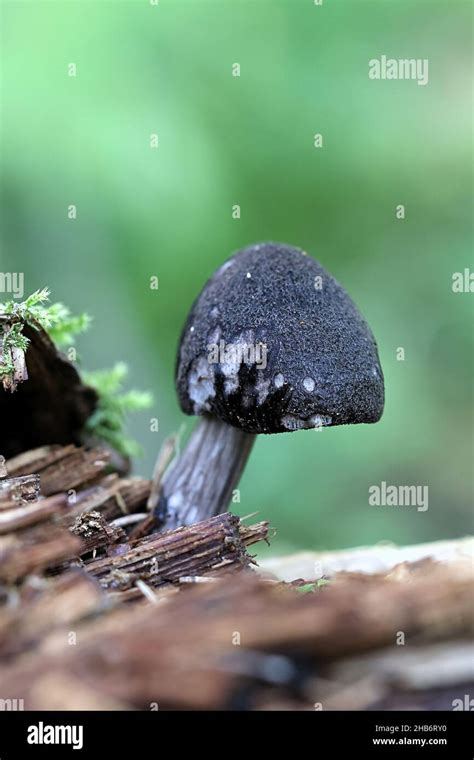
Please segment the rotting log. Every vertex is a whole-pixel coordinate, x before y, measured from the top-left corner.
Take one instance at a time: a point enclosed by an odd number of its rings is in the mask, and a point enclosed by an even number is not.
[[[54,526],[46,526],[40,525],[33,531],[25,531],[20,534],[10,534],[0,538],[0,583],[11,585],[30,575],[44,572],[49,568],[55,567],[66,561],[74,560],[79,556],[83,546],[82,541],[67,530]]]
[[[90,617],[107,608],[107,600],[99,585],[85,573],[79,570],[66,571],[60,578],[48,579],[30,578],[17,593],[16,602],[3,609],[0,615],[0,650],[2,658],[11,657],[12,654],[27,650],[30,646],[39,641],[52,630],[68,628],[79,621]]]
[[[6,469],[9,477],[18,477],[35,473],[39,476],[42,496],[49,496],[60,493],[68,494],[70,508],[65,516],[64,524],[72,525],[76,517],[86,511],[100,511],[107,520],[144,509],[150,494],[151,480],[137,477],[120,477],[115,473],[107,474],[110,453],[103,448],[86,449],[72,445],[66,446],[45,446],[24,453],[6,461]]]
[[[40,648],[6,663],[0,649],[0,677],[5,694],[25,699],[25,709],[45,709],[58,685],[77,680],[78,694],[84,693],[84,708],[94,696],[94,704],[116,704],[130,708],[148,709],[155,703],[162,709],[264,709],[283,705],[288,709],[342,709],[350,704],[355,709],[370,709],[375,705],[405,699],[405,704],[422,704],[424,700],[445,708],[453,694],[464,694],[468,684],[459,663],[448,683],[433,672],[429,680],[409,683],[394,679],[398,661],[407,672],[406,658],[411,657],[410,669],[422,664],[430,647],[449,647],[466,664],[473,653],[468,641],[472,633],[472,572],[465,565],[447,566],[428,561],[423,567],[406,567],[389,577],[340,574],[327,586],[304,594],[282,583],[262,580],[255,573],[231,574],[211,584],[196,584],[183,591],[161,597],[158,606],[142,601],[129,606],[119,604],[92,620],[87,614],[73,625],[77,645],[70,646],[67,633],[72,625],[52,626],[42,638]],[[396,646],[400,630],[405,634],[405,647]],[[76,699],[71,706],[82,707]]]
[[[12,532],[36,524],[54,516],[58,516],[66,510],[68,505],[67,496],[60,494],[49,498],[29,503],[8,502],[3,504],[0,510],[0,535]]]
[[[247,547],[268,537],[269,527],[265,521],[248,526],[230,512],[195,525],[165,533],[147,533],[155,527],[147,509],[158,497],[160,472],[154,482],[110,474],[95,463],[108,459],[101,450],[52,446],[27,452],[7,462],[8,477],[39,473],[44,497],[23,504],[6,489],[0,501],[0,680],[3,697],[24,699],[25,709],[156,709],[265,709],[452,709],[453,702],[474,688],[472,635],[474,630],[472,544],[468,540],[401,549],[385,547],[341,553],[310,554],[264,561],[260,573]]]

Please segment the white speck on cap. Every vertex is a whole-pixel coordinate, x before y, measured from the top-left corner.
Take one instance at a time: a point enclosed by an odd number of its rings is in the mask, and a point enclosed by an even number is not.
[[[247,278],[251,278],[251,273],[249,272],[247,272],[246,276]]]
[[[209,331],[207,339],[208,341],[208,347],[211,346],[217,345],[220,339],[221,335],[221,330],[219,326],[218,326],[211,330]],[[210,350],[209,347],[208,350]]]
[[[291,414],[286,414],[281,420],[282,424],[287,430],[294,431],[305,427],[305,421]]]
[[[291,414],[286,414],[281,420],[284,427],[288,430],[294,431],[301,429],[319,428],[325,426],[329,426],[332,420],[330,416],[318,415],[314,415],[308,419],[303,419]]]
[[[310,377],[306,377],[305,379],[304,377],[303,384],[304,388],[307,392],[311,392],[313,391],[315,387],[315,383],[314,379]]]
[[[317,429],[327,426],[331,426],[332,419],[329,415],[313,415],[309,421],[311,426]]]
[[[256,384],[256,390],[258,394],[257,405],[260,405],[264,403],[268,395],[269,390],[270,380],[265,381],[261,381]]]
[[[200,414],[203,410],[207,410],[207,403],[210,398],[214,398],[216,394],[214,382],[214,367],[207,360],[206,356],[199,356],[193,363],[189,372],[187,380],[188,386],[188,394],[190,398],[194,403],[195,414]]]
[[[277,373],[274,378],[274,384],[276,388],[280,388],[283,386],[284,382],[284,377],[282,373]]]
[[[239,382],[237,377],[233,377],[229,380],[224,381],[224,391],[226,395],[229,395],[237,391],[239,387]]]

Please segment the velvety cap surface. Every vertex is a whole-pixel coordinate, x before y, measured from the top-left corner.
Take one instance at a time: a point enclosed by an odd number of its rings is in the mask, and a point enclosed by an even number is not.
[[[377,422],[381,416],[384,403],[384,383],[375,340],[367,324],[345,290],[318,262],[301,250],[280,243],[262,243],[242,249],[224,263],[206,284],[192,307],[181,337],[176,370],[176,385],[181,408],[188,414],[212,414],[231,424],[252,433],[274,433],[321,426]]]

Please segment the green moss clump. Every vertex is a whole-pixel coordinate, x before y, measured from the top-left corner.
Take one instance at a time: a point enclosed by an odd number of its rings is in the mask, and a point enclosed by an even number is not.
[[[110,369],[83,373],[82,377],[85,383],[93,387],[98,392],[99,400],[98,407],[86,423],[86,430],[101,440],[105,441],[115,449],[125,456],[131,457],[140,455],[142,451],[140,447],[135,441],[124,434],[124,428],[126,420],[128,414],[149,408],[153,402],[152,393],[133,390],[124,393],[123,383],[128,373],[127,365],[121,362]]]

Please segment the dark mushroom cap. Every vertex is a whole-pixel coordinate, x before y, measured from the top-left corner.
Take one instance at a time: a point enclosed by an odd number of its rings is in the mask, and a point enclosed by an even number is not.
[[[232,425],[251,433],[274,433],[321,426],[376,422],[381,418],[384,402],[384,383],[375,340],[368,326],[345,290],[319,263],[299,249],[281,243],[261,243],[238,251],[219,268],[206,284],[192,307],[181,337],[176,370],[177,393],[183,411],[188,414],[211,414]]]

